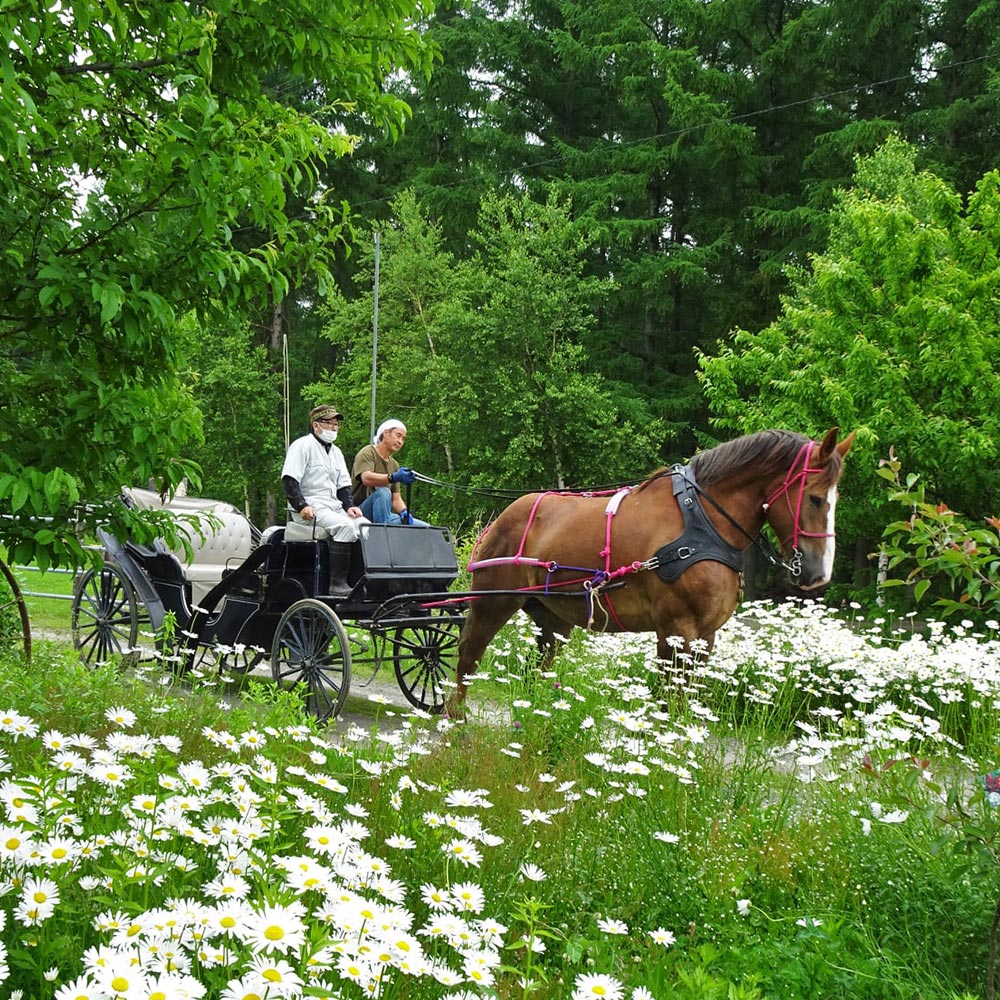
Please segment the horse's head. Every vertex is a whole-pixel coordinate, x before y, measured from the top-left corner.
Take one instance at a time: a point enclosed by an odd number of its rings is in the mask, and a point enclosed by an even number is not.
[[[837,498],[837,487],[842,471],[842,461],[853,441],[853,432],[838,443],[838,428],[833,427],[820,444],[810,440],[803,444],[782,482],[776,486],[769,496],[765,505],[767,520],[781,543],[782,554],[794,584],[804,590],[815,589],[829,582],[832,574],[835,550],[834,517]]]

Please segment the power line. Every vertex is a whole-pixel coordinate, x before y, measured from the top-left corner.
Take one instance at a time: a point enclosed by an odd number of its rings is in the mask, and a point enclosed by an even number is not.
[[[614,149],[623,149],[661,140],[678,138],[684,135],[722,124],[733,124],[758,118],[810,104],[828,102],[838,98],[884,87],[904,81],[914,81],[920,76],[936,75],[997,58],[995,55],[982,55],[925,70],[919,70],[799,99],[721,118],[710,119],[702,122],[620,142],[612,143],[586,151],[578,151],[579,155],[586,156]],[[507,175],[506,179],[544,167],[568,161],[571,155],[560,154],[548,158],[524,164]],[[436,183],[435,187],[453,189],[476,183],[473,178],[461,178],[450,182]],[[370,205],[387,203],[392,198],[386,197],[352,203],[354,208],[360,208]]]

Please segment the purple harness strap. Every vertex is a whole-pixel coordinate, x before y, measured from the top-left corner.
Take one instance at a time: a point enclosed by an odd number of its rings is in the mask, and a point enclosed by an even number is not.
[[[542,584],[517,589],[526,592],[540,591],[547,595],[557,588],[580,585],[584,589],[588,608],[588,620],[592,620],[594,594],[610,582],[642,569],[645,563],[636,562],[611,570],[611,542],[612,522],[620,503],[633,487],[629,486],[617,490],[598,493],[574,494],[548,492],[540,494],[533,504],[515,555],[477,560],[475,554],[491,526],[487,526],[476,541],[473,551],[473,557],[467,568],[471,572],[493,566],[510,565],[527,565],[546,570],[546,581]],[[561,565],[557,562],[524,555],[527,539],[542,500],[549,495],[597,496],[611,495],[605,510],[606,522],[604,548],[597,554],[605,560],[603,569]],[[554,572],[565,570],[590,574],[589,576],[552,583],[551,578]],[[608,609],[617,626],[624,629],[608,597]]]

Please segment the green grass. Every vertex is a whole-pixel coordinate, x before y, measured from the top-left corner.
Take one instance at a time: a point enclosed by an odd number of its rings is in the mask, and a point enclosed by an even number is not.
[[[71,627],[71,614],[74,574],[55,570],[44,573],[14,566],[13,572],[24,597],[28,611],[33,633],[59,631],[68,633]],[[33,594],[55,594],[56,598],[30,596],[29,592]]]
[[[520,1000],[594,996],[665,1000],[854,1000],[953,1000],[985,994],[990,922],[1000,894],[1000,823],[979,776],[996,768],[997,649],[989,638],[947,633],[918,647],[892,650],[815,613],[792,610],[763,615],[752,633],[722,638],[711,662],[691,668],[687,695],[671,697],[668,711],[648,692],[654,669],[647,643],[575,638],[544,677],[524,670],[531,636],[516,624],[500,639],[470,695],[470,723],[408,717],[402,727],[319,731],[300,715],[295,695],[252,681],[222,710],[214,683],[180,684],[155,671],[84,670],[65,646],[42,644],[32,669],[0,657],[0,754],[21,800],[46,803],[30,834],[42,842],[73,828],[73,838],[107,845],[71,868],[40,863],[32,870],[58,881],[63,901],[50,918],[26,935],[13,887],[1,901],[13,988],[43,1000],[82,969],[83,951],[115,937],[99,930],[101,911],[125,910],[144,936],[176,900],[215,905],[204,886],[219,877],[221,845],[196,831],[239,821],[248,908],[299,906],[307,913],[308,943],[283,956],[298,970],[319,969],[315,995],[361,999],[365,988],[338,975],[322,952],[345,904],[359,895],[386,904],[370,874],[391,869],[390,897],[423,947],[478,995]],[[446,914],[431,907],[427,888],[483,896],[471,909],[451,912],[471,935],[479,920],[503,926],[488,989],[471,985],[455,950],[432,935]],[[381,995],[405,1000],[442,1000],[458,990],[401,965],[396,955],[384,968]],[[309,829],[353,823],[371,869],[367,877],[317,851]],[[247,967],[253,948],[241,941],[228,968],[192,961],[190,970],[214,997]],[[331,892],[292,890],[286,860],[330,868]],[[172,812],[167,803],[194,792],[176,777],[196,762],[204,766],[196,812]],[[375,922],[333,935],[339,949],[380,947]],[[59,746],[73,747],[90,762],[64,784],[56,766]],[[97,777],[109,751],[129,775],[124,788],[108,789]],[[165,805],[160,824],[147,829],[134,811],[143,794]],[[170,862],[144,874],[135,870],[136,851]],[[0,792],[9,834],[15,825],[10,783]],[[124,706],[137,717],[123,728],[108,720]],[[14,874],[0,849],[0,873]]]

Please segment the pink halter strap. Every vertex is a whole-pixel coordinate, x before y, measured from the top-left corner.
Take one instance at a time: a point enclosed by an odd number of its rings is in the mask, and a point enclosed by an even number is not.
[[[800,522],[804,491],[800,488],[794,509],[793,509],[789,490],[793,485],[800,482],[804,486],[805,478],[809,475],[823,472],[823,469],[810,467],[810,461],[813,450],[816,446],[815,441],[809,440],[800,449],[781,486],[770,495],[765,504],[765,509],[771,506],[775,500],[784,494],[789,511],[793,517],[793,526],[792,535],[781,544],[787,544],[790,540],[793,548],[797,548],[799,537],[812,537],[821,538],[832,537],[830,532],[806,532],[801,529]]]

